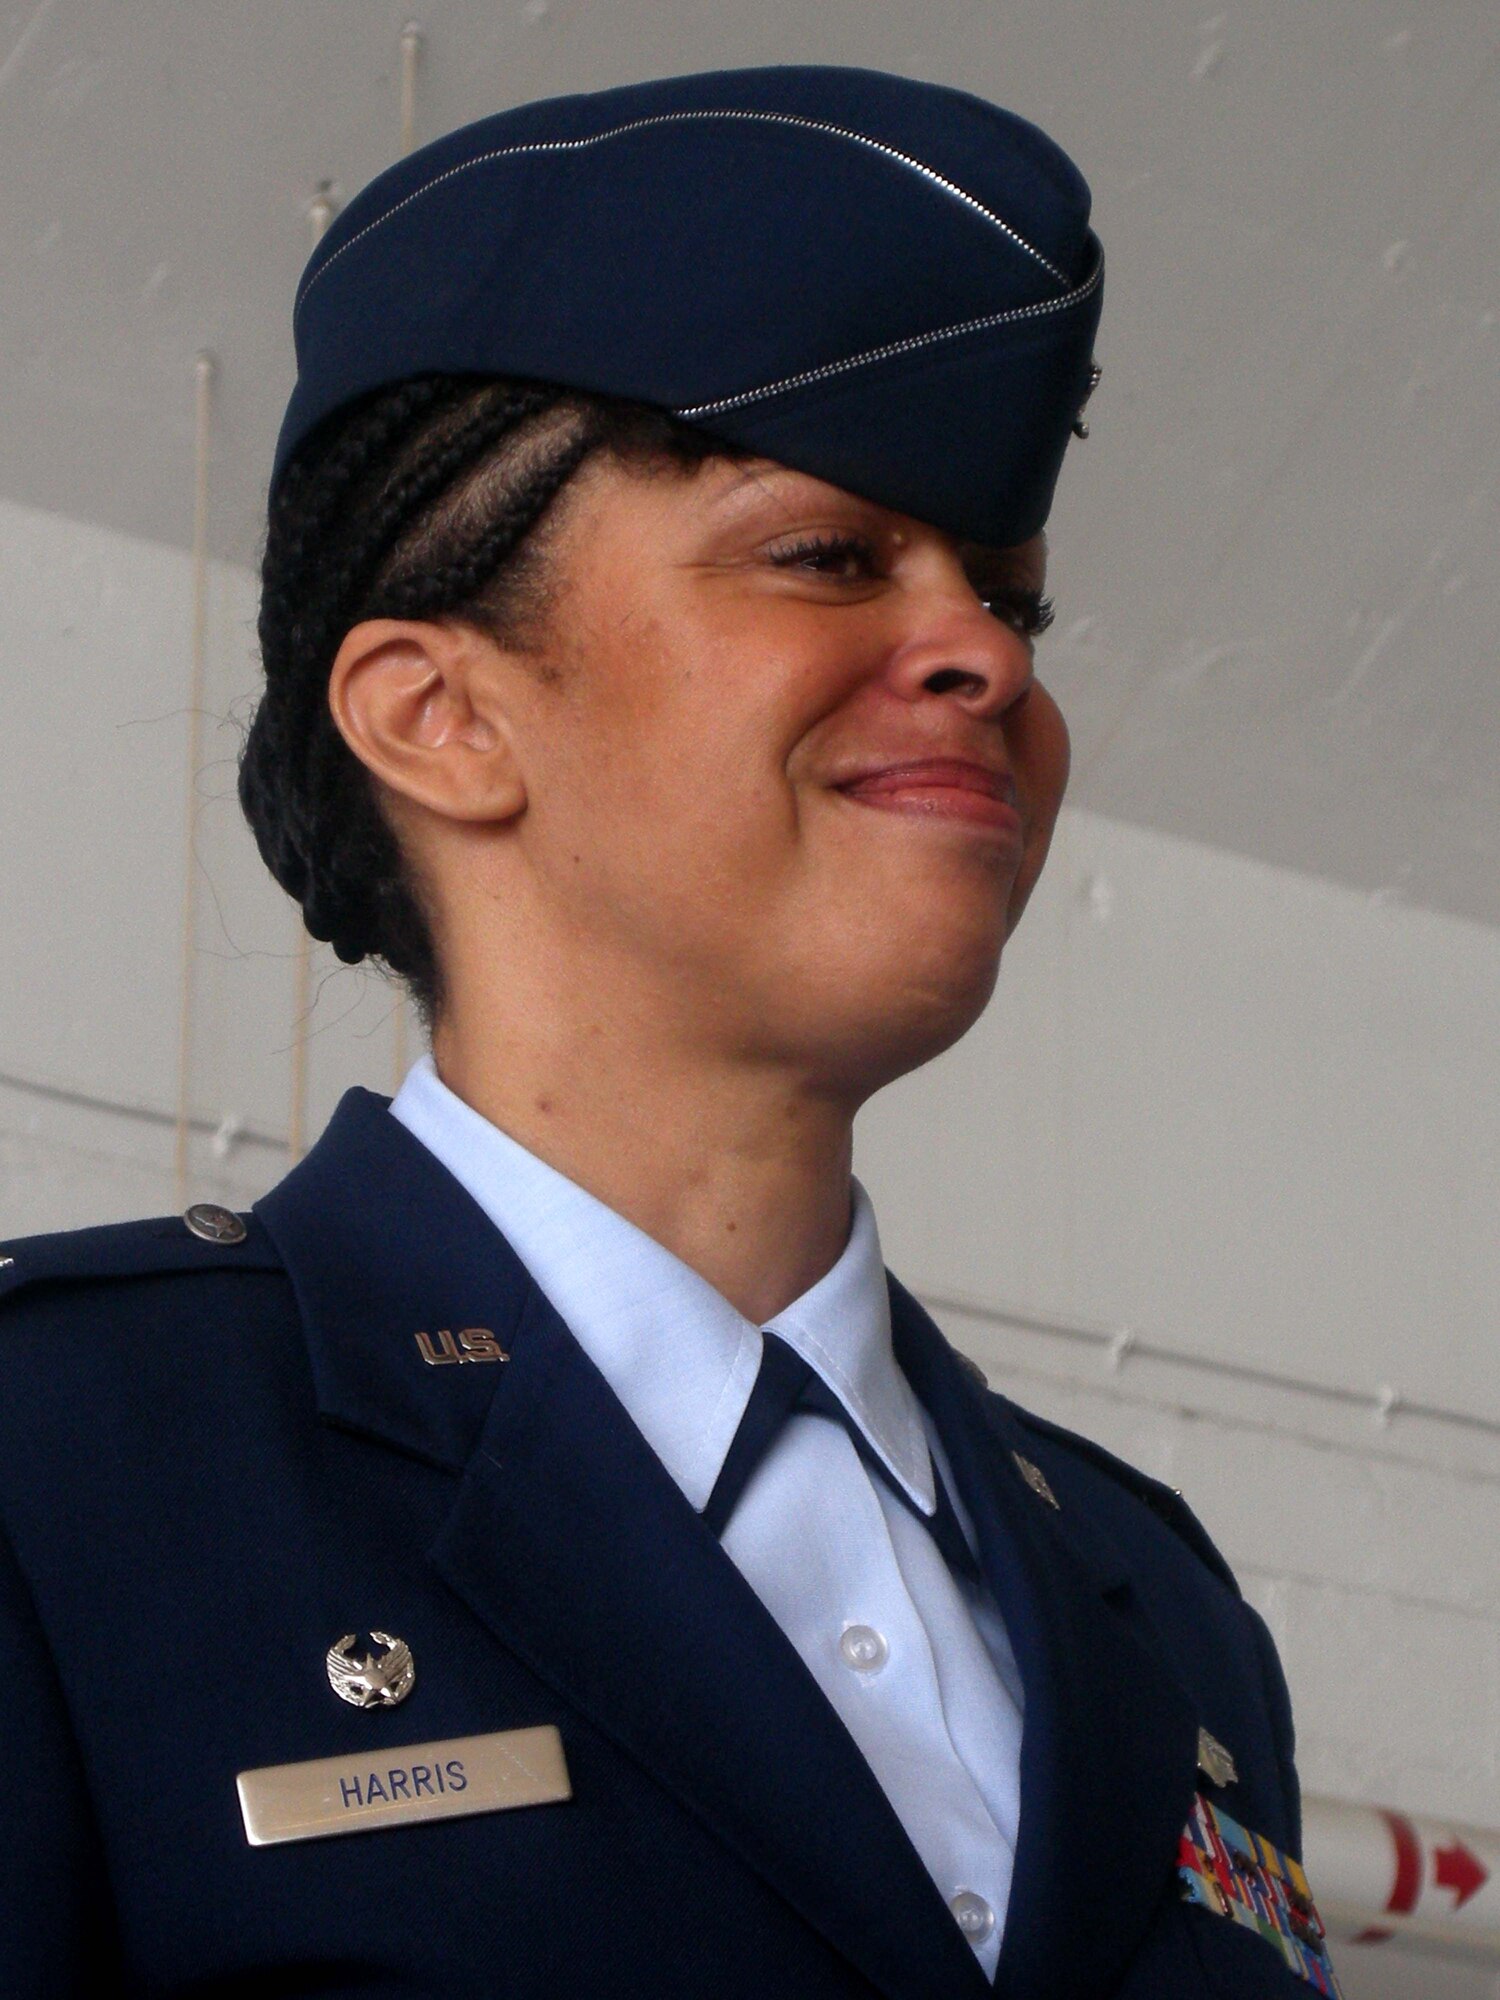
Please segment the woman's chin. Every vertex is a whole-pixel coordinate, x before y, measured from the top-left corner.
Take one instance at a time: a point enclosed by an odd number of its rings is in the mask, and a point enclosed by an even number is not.
[[[1000,942],[994,940],[985,947],[945,956],[927,949],[906,955],[903,961],[851,971],[836,993],[828,994],[820,1039],[829,1066],[854,1085],[862,1098],[939,1055],[963,1037],[979,1018],[993,994],[1000,966]]]

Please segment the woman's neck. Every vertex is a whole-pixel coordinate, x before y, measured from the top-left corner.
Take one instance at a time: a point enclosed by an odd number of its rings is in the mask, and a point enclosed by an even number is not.
[[[539,1035],[515,1036],[479,1012],[444,1016],[434,1036],[434,1061],[444,1083],[469,1106],[656,1240],[705,1278],[748,1319],[763,1325],[825,1274],[844,1250],[850,1224],[852,1112],[773,1067],[728,1062],[666,1043],[616,1042],[604,1026],[579,1035],[554,1019]]]

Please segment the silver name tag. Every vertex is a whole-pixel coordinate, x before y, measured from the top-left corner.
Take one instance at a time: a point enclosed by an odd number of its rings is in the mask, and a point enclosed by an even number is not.
[[[557,1727],[546,1725],[407,1746],[383,1752],[347,1755],[240,1772],[236,1782],[247,1839],[258,1846],[566,1800],[573,1796]]]

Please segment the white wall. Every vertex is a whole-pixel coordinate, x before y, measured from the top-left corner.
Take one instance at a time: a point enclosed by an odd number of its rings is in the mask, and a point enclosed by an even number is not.
[[[1182,1487],[1271,1621],[1292,1680],[1307,1789],[1500,1826],[1500,1382],[1497,1373],[1500,935],[1081,812],[1069,812],[986,1019],[958,1050],[882,1097],[860,1121],[859,1168],[875,1195],[889,1259],[1005,1390]],[[189,598],[187,558],[135,539],[0,502],[0,938],[0,1237],[170,1209],[178,1033]],[[294,923],[239,824],[232,763],[254,678],[252,578],[214,569],[200,795],[193,1008],[194,1196],[249,1201],[281,1172],[291,1072]],[[320,957],[310,1053],[314,1132],[348,1081],[389,1089],[396,1049],[391,989]],[[1365,1952],[1343,1958],[1350,1996],[1494,1994],[1494,1976]],[[1438,1414],[1375,1416],[1383,1383]],[[1142,1348],[1112,1364],[1101,1337],[1129,1327]],[[1201,1363],[1261,1370],[1306,1386],[1244,1380]]]
[[[190,563],[181,552],[0,501],[0,839],[0,927],[6,976],[0,995],[0,1080],[8,1076],[162,1112],[176,1104],[185,834]],[[285,1135],[291,1081],[296,919],[258,860],[235,799],[235,762],[257,682],[254,579],[244,570],[214,564],[209,573],[209,646],[198,775],[191,1065],[195,1113],[215,1126],[227,1119],[261,1133]],[[309,1125],[314,1134],[348,1082],[391,1084],[395,991],[372,974],[343,967],[322,947],[314,956]],[[24,1180],[0,1187],[0,1231],[94,1220],[114,1211],[115,1191],[92,1195],[85,1177],[65,1210],[40,1205]],[[221,1161],[205,1139],[194,1151],[208,1177],[257,1191],[276,1173],[275,1152],[239,1144]],[[171,1206],[171,1147],[132,1125],[129,1156],[154,1190],[147,1206]],[[95,1142],[70,1115],[56,1136],[87,1151]]]

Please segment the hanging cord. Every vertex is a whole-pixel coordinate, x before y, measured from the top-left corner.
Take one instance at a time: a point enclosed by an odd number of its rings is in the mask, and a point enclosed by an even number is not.
[[[392,1096],[397,1095],[410,1065],[408,1021],[409,1005],[404,988],[397,993],[393,1021],[392,1070]]]
[[[402,156],[409,153],[414,144],[415,109],[417,69],[423,44],[423,32],[419,23],[409,20],[402,31],[400,42],[401,67],[400,128],[400,148]]]
[[[298,1164],[306,1150],[310,1015],[312,1004],[312,957],[313,939],[299,916],[294,956],[294,978],[290,1096],[287,1145],[290,1164]],[[306,210],[314,248],[333,219],[335,208],[330,182],[321,183]]]
[[[191,564],[191,619],[184,827],[184,853],[177,1096],[175,1119],[174,1174],[178,1207],[184,1206],[187,1198],[189,1138],[192,1129],[191,1090],[196,894],[196,858],[199,817],[198,779],[206,660],[208,463],[215,361],[211,353],[202,350],[195,358],[195,448],[193,534]]]
[[[312,1006],[312,940],[304,925],[299,927],[294,974],[294,1010],[288,1151],[292,1165],[297,1163],[306,1151],[310,1015]],[[422,28],[414,21],[408,21],[400,36],[400,151],[404,156],[414,145],[417,73],[423,41]],[[392,1058],[393,1092],[399,1088],[408,1064],[408,1005],[404,989],[399,991],[394,1013]],[[307,209],[314,248],[336,213],[330,184],[323,183]]]
[[[401,34],[400,144],[402,156],[409,153],[414,146],[417,71],[423,44],[423,30],[418,22],[408,21]],[[404,986],[398,985],[392,1024],[392,1096],[399,1091],[409,1065],[409,1003]]]
[[[299,923],[294,969],[293,1036],[291,1055],[291,1093],[287,1144],[290,1163],[294,1166],[306,1152],[306,1118],[308,1063],[308,1033],[311,1002],[311,966],[312,940],[304,925]]]

